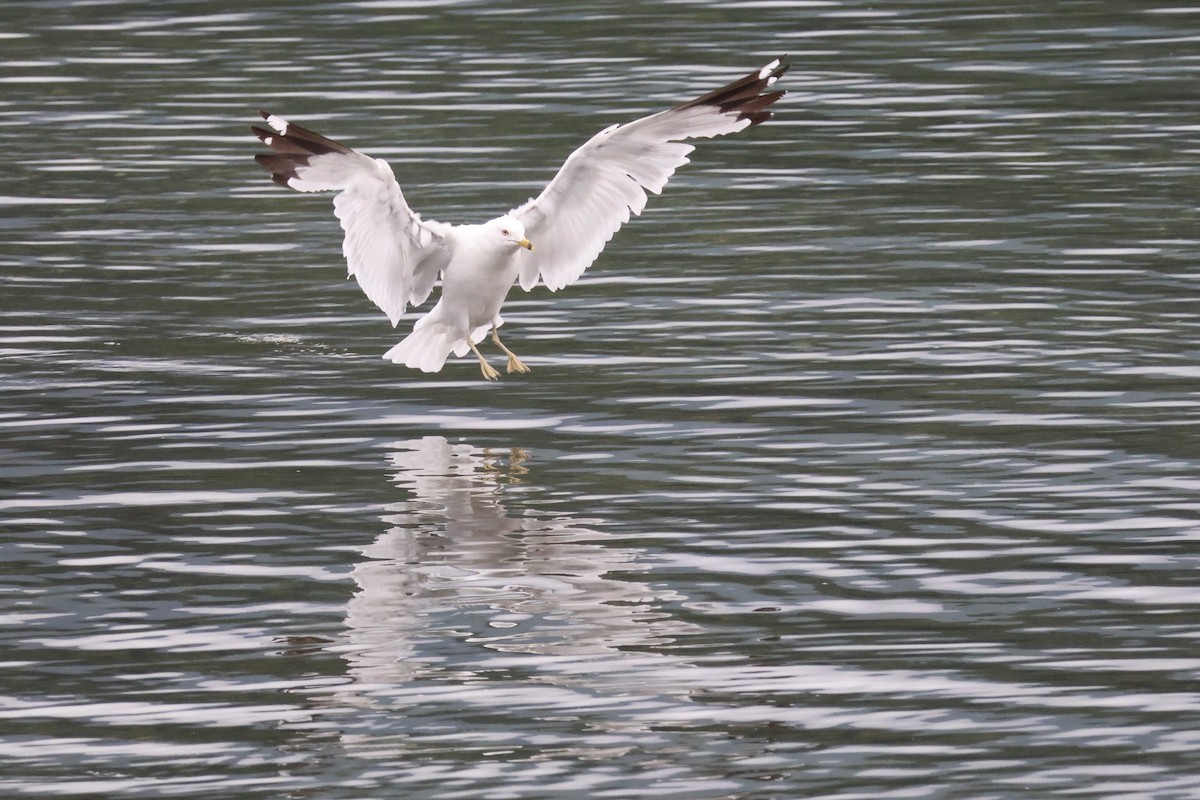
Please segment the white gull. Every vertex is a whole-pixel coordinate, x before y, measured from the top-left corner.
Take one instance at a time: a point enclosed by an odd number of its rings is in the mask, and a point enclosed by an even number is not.
[[[487,336],[508,356],[508,373],[530,371],[499,339],[500,309],[514,281],[528,292],[540,281],[553,292],[574,282],[592,264],[621,225],[644,210],[648,191],[658,195],[694,147],[683,140],[728,135],[771,118],[768,108],[785,93],[767,90],[789,69],[785,56],[698,99],[601,131],[572,153],[540,195],[483,225],[454,225],[423,219],[408,206],[388,162],[368,156],[268,112],[260,112],[274,131],[252,125],[251,131],[275,152],[255,157],[277,183],[301,192],[336,191],[334,210],[345,232],[343,251],[350,271],[366,294],[396,326],[408,307],[423,304],[441,277],[441,296],[434,308],[416,321],[412,332],[383,357],[425,372],[439,372],[451,352],[461,357],[471,350],[478,358],[484,379],[495,380],[499,375],[476,346]]]

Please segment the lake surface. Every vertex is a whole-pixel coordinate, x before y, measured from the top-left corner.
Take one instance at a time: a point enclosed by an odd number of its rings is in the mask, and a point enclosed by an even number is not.
[[[779,798],[1200,798],[1200,264],[1200,8],[1176,3],[720,2],[524,4],[374,1],[261,7],[201,0],[157,3],[7,0],[0,9],[0,592],[0,795],[42,798]],[[379,358],[412,324],[394,330],[345,275],[329,198],[283,192],[252,161],[258,108],[267,108],[390,161],[415,208],[444,222],[480,221],[535,195],[571,150],[600,128],[695,96],[791,52],[776,120],[708,143],[572,288],[512,293],[505,338],[534,371],[487,384],[470,357],[427,377]]]

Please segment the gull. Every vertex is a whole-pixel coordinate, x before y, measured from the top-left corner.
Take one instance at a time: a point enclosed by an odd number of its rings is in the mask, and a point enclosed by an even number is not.
[[[478,359],[483,377],[490,381],[500,376],[477,347],[486,335],[508,357],[507,373],[526,373],[530,369],[500,340],[501,308],[514,282],[529,292],[540,282],[553,293],[579,279],[622,225],[644,210],[648,192],[659,194],[677,168],[688,162],[694,147],[684,140],[727,135],[761,123],[774,116],[768,110],[785,92],[768,90],[787,70],[786,55],[741,78],[693,100],[635,120],[606,127],[573,152],[541,193],[523,204],[483,224],[455,225],[424,219],[408,206],[390,165],[265,111],[260,112],[272,130],[251,125],[252,132],[273,151],[254,157],[279,184],[300,192],[335,191],[334,212],[345,232],[343,250],[350,275],[396,327],[408,307],[424,304],[440,277],[442,293],[433,308],[415,322],[412,332],[384,355],[387,360],[429,373],[439,372],[451,353],[461,357],[471,351]]]

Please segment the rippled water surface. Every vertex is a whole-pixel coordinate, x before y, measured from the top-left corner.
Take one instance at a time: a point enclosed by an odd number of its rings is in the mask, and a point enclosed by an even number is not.
[[[378,1],[258,6],[202,0],[152,3],[7,0],[0,9],[0,546],[1,550],[0,795],[16,797],[375,798],[1200,798],[1200,548],[1200,97],[1200,10],[1186,4],[869,2],[482,3]],[[694,96],[786,52],[793,60],[776,120],[738,136],[701,144],[691,163],[568,291],[512,293],[504,330],[533,373],[486,384],[469,358],[427,377],[379,358],[400,336],[345,276],[329,199],[282,192],[255,166],[248,126],[267,107],[391,161],[413,206],[445,222],[478,221],[534,195],[573,148],[602,126]]]

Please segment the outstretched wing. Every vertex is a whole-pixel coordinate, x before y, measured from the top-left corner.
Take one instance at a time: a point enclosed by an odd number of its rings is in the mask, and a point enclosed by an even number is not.
[[[276,183],[302,192],[339,191],[334,200],[335,213],[345,232],[343,251],[350,275],[354,276],[367,296],[396,324],[408,306],[424,302],[451,253],[450,225],[424,220],[409,208],[389,165],[264,111],[260,113],[275,131],[254,126],[250,129],[275,152],[257,155],[255,160],[272,174]]]
[[[573,153],[541,194],[510,213],[522,222],[536,250],[522,259],[521,286],[528,292],[539,280],[555,292],[578,279],[631,214],[641,214],[647,201],[647,191],[659,194],[676,169],[687,162],[693,146],[681,141],[729,134],[760,123],[773,116],[766,108],[783,96],[784,91],[763,92],[788,70],[785,56],[744,77],[692,101],[629,123],[605,128]]]

